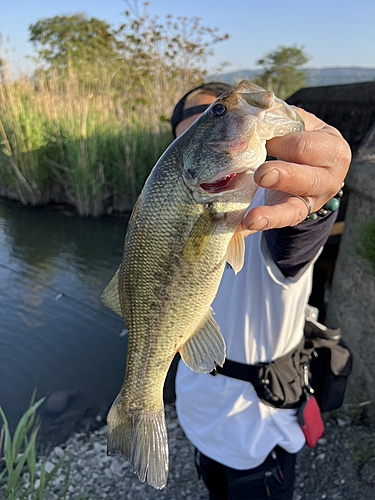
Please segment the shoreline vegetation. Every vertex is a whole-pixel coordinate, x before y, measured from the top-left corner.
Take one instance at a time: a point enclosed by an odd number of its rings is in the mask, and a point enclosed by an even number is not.
[[[35,206],[53,203],[71,205],[80,216],[99,216],[113,212],[126,212],[132,209],[147,176],[157,160],[172,140],[169,121],[175,102],[190,88],[203,82],[206,75],[205,64],[212,51],[212,46],[228,38],[228,35],[219,35],[217,28],[202,27],[199,18],[192,18],[167,16],[164,22],[148,14],[148,2],[142,3],[138,0],[126,0],[125,21],[115,29],[102,20],[77,14],[42,19],[29,26],[29,41],[34,45],[34,74],[15,79],[9,73],[7,60],[1,56],[3,49],[0,36],[0,196],[19,201],[24,205]]]
[[[0,195],[6,198],[19,201],[24,205],[38,206],[54,203],[72,205],[80,216],[98,216],[113,212],[125,212],[131,209],[150,170],[172,139],[169,125],[166,118],[160,116],[157,109],[140,103],[130,103],[126,95],[114,97],[108,89],[94,94],[80,87],[78,78],[72,72],[63,82],[57,78],[33,80],[27,77],[12,83],[8,78],[0,84]]]

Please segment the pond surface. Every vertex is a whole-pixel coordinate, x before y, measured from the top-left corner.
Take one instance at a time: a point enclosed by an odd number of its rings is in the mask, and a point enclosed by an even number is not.
[[[58,444],[67,438],[73,430],[90,430],[93,420],[102,425],[108,409],[120,388],[124,373],[127,337],[122,334],[124,326],[122,320],[103,305],[100,296],[121,261],[127,217],[103,217],[99,219],[81,219],[61,210],[27,208],[0,199],[0,402],[13,428],[28,405],[34,389],[37,389],[37,399],[43,396],[50,396],[50,411],[42,410],[42,425],[41,438],[46,443]],[[48,398],[43,407],[48,408]]]

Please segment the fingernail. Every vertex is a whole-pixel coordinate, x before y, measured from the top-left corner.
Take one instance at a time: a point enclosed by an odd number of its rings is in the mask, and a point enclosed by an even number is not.
[[[280,179],[280,171],[276,169],[273,169],[262,177],[260,183],[261,187],[271,187],[275,185]]]

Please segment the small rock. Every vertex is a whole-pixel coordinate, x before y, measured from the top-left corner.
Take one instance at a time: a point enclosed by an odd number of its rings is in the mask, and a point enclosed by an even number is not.
[[[116,476],[121,476],[123,471],[123,462],[119,462],[121,461],[117,459],[114,459],[111,464],[110,467],[111,472]]]
[[[49,473],[53,470],[55,466],[52,462],[48,461],[47,461],[44,466],[45,471],[48,473]]]
[[[111,464],[107,463],[109,462],[113,459],[112,458],[105,455],[101,457],[100,458],[98,461],[98,466],[101,468],[107,467]]]
[[[105,468],[104,471],[105,476],[106,476],[111,479],[113,478],[113,474],[110,468]]]
[[[98,442],[94,442],[93,448],[95,453],[98,454],[104,453],[106,449],[106,445],[102,444]]]
[[[71,399],[77,395],[77,391],[59,390],[60,391],[55,391],[50,394],[47,398],[43,407],[44,411],[53,414],[61,414],[65,410],[66,410]]]
[[[61,459],[64,455],[65,454],[63,449],[61,447],[57,446],[58,447],[55,447],[51,455],[54,455],[57,459]]]
[[[338,417],[337,422],[340,427],[344,427],[350,425],[351,422],[349,418],[339,418]]]

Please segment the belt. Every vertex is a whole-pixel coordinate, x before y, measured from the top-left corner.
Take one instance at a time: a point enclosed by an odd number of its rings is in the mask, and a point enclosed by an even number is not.
[[[249,382],[253,384],[257,379],[259,368],[262,364],[250,365],[233,361],[226,358],[223,367],[217,366],[215,370],[211,371],[210,374],[214,376],[218,373],[229,377]]]

